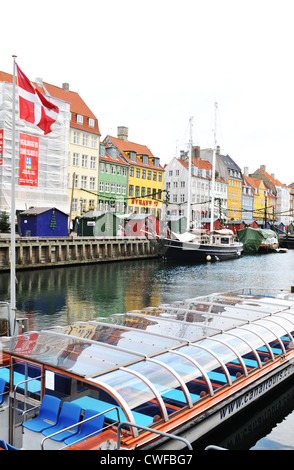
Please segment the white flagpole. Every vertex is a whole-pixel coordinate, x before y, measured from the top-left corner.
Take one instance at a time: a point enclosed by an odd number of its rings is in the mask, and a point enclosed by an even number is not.
[[[11,176],[11,243],[10,266],[10,336],[15,334],[16,303],[15,286],[16,282],[15,263],[15,133],[15,95],[16,67],[15,60],[16,56],[13,54],[13,81],[12,120],[12,153]]]

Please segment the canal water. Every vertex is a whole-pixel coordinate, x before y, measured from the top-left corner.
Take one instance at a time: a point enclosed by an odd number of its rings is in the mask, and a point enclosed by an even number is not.
[[[116,313],[123,313],[127,311],[220,291],[236,289],[243,287],[278,288],[288,290],[294,283],[294,250],[290,250],[286,253],[278,253],[250,256],[243,256],[239,259],[220,263],[197,265],[182,265],[164,262],[158,259],[108,263],[49,269],[23,271],[17,272],[17,309],[21,314],[29,319],[29,328],[36,330],[56,325],[66,325],[76,321],[83,321],[98,317],[104,317]],[[230,449],[281,450],[294,448],[294,382],[289,382],[274,394],[240,417],[226,429],[209,437],[208,441],[197,444],[196,448],[202,448],[207,444],[219,445]],[[9,273],[0,273],[0,302],[9,300],[10,278]]]

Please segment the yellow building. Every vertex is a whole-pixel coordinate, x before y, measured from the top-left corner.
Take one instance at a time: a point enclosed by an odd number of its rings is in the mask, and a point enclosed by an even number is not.
[[[262,180],[252,177],[247,176],[246,178],[244,175],[244,178],[248,184],[252,187],[253,197],[253,219],[256,220],[260,219],[264,219],[265,215],[266,198],[268,189]]]
[[[127,206],[127,212],[136,213],[149,213],[157,217],[162,218],[163,182],[164,170],[160,163],[160,159],[152,154],[148,147],[128,141],[128,129],[125,127],[118,127],[118,137],[107,136],[105,139],[106,144],[116,147],[121,157],[123,157],[129,166],[128,171],[128,183]]]
[[[226,164],[227,168],[228,176],[227,213],[227,220],[241,220],[242,214],[242,182],[243,182],[241,170],[238,166],[229,155],[219,155],[222,161]]]

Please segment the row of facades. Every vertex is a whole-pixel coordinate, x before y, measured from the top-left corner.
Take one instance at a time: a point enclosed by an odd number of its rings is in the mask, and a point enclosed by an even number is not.
[[[113,211],[118,214],[149,213],[161,218],[166,214],[172,216],[187,216],[188,184],[189,161],[187,152],[181,152],[180,158],[174,158],[163,168],[158,157],[153,155],[147,146],[128,141],[128,127],[118,126],[116,136],[107,135],[102,142],[97,118],[78,94],[70,90],[69,84],[65,83],[60,87],[44,83],[42,79],[36,79],[34,85],[60,107],[59,118],[54,125],[54,132],[45,136],[37,127],[17,119],[17,131],[15,140],[16,170],[16,210],[21,211],[33,207],[55,207],[70,215],[71,221],[89,211]],[[240,167],[228,156],[216,151],[215,217],[225,220],[261,220],[265,218],[288,224],[293,221],[293,194],[291,186],[284,185],[262,167],[249,176],[246,168],[242,174]],[[12,122],[12,75],[0,71],[0,210],[9,211],[11,198]],[[212,162],[212,150],[193,147],[190,189],[191,212],[190,219],[195,226],[210,216]],[[26,158],[32,154],[37,156],[37,164]],[[32,152],[32,144],[37,150]]]

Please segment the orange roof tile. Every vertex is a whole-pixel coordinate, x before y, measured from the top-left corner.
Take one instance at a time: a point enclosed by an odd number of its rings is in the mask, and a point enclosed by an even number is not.
[[[277,179],[274,178],[268,173],[267,172],[260,169],[259,170],[273,185],[278,186],[283,186],[283,183],[282,183]]]
[[[107,136],[117,148],[126,159],[128,163],[133,164],[135,163],[130,160],[126,153],[131,151],[136,152],[137,156],[136,161],[136,165],[139,166],[153,169],[157,169],[163,170],[163,168],[160,164],[159,167],[153,165],[150,161],[151,158],[155,158],[151,151],[147,146],[143,145],[117,138],[118,137]],[[139,158],[138,155],[148,155],[149,159],[148,160],[148,165],[144,164]]]
[[[68,91],[60,87],[43,82],[43,87],[32,81],[34,85],[40,92],[44,94],[48,94],[53,97],[64,101],[70,103],[71,116],[72,114],[70,126],[72,127],[101,135],[99,129],[98,121],[96,117],[89,108],[79,95],[79,94],[70,90]],[[87,118],[95,119],[95,128],[89,126],[88,119],[84,119],[83,125],[76,122],[76,114],[79,114]],[[9,83],[13,83],[13,75],[0,71],[0,81],[8,82]]]

